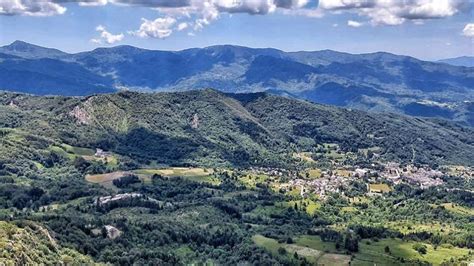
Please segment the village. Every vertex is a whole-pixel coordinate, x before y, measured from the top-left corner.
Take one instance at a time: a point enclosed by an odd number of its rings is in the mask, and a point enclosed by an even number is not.
[[[250,168],[249,173],[255,175],[265,175],[269,177],[266,182],[278,181],[279,187],[287,191],[298,190],[301,197],[305,197],[311,194],[316,195],[321,199],[327,198],[330,194],[337,193],[344,195],[344,190],[348,188],[352,182],[365,182],[367,186],[366,196],[380,196],[392,190],[395,185],[402,184],[406,184],[423,189],[427,189],[431,187],[444,185],[443,176],[458,176],[471,179],[474,175],[474,169],[466,167],[459,169],[454,166],[439,167],[439,169],[433,169],[426,165],[404,165],[394,162],[374,163],[372,167],[362,167],[351,165],[344,165],[340,163],[334,167],[328,168],[309,168],[299,172],[275,168]]]

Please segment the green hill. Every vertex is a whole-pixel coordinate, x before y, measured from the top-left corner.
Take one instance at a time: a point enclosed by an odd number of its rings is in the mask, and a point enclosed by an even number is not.
[[[0,124],[3,134],[2,140],[8,145],[22,144],[18,154],[21,158],[32,157],[32,153],[25,154],[25,142],[34,143],[33,147],[41,148],[63,143],[80,147],[99,148],[112,151],[145,163],[155,162],[178,165],[222,165],[245,166],[254,165],[275,166],[288,165],[292,159],[289,155],[294,152],[309,150],[318,144],[335,143],[346,151],[376,147],[380,147],[379,154],[382,159],[433,164],[438,163],[471,164],[474,153],[473,130],[442,121],[413,118],[392,114],[377,114],[333,107],[262,93],[252,94],[225,94],[212,90],[151,94],[131,92],[125,92],[81,98],[73,97],[39,97],[8,93],[0,93]],[[41,154],[35,154],[39,163],[45,160]],[[14,148],[9,150],[10,159]]]
[[[0,265],[30,265],[34,264],[53,265],[60,265],[73,263],[77,265],[90,265],[94,264],[92,259],[77,252],[71,249],[60,247],[46,229],[34,223],[24,223],[23,229],[11,223],[0,221]]]

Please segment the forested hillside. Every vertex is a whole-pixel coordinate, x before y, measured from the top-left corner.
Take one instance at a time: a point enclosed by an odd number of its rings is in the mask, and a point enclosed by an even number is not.
[[[380,147],[379,156],[388,160],[424,163],[473,163],[474,146],[473,131],[447,122],[406,117],[394,114],[386,115],[374,114],[361,111],[331,107],[263,93],[251,94],[225,94],[212,90],[149,94],[126,92],[82,98],[50,97],[39,97],[7,93],[1,94],[2,108],[0,123],[6,134],[25,134],[46,145],[57,142],[75,146],[106,149],[140,160],[179,165],[214,164],[241,166],[257,165],[266,166],[288,166],[291,162],[291,153],[308,150],[320,143],[338,143],[345,152],[372,147]]]

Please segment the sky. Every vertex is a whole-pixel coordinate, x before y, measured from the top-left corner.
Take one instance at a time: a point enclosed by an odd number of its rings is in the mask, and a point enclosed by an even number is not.
[[[157,50],[177,50],[223,44],[230,44],[254,47],[271,47],[287,51],[308,51],[328,49],[353,53],[362,53],[383,51],[412,56],[427,60],[434,60],[467,55],[474,56],[474,0],[248,0],[0,0],[0,45],[6,45],[16,40],[20,40],[69,52],[77,52],[119,45],[128,45]]]

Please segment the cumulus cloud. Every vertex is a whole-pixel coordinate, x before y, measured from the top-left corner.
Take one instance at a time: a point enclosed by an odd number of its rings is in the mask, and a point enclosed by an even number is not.
[[[461,11],[467,9],[470,5],[468,1],[460,0],[379,0],[319,0],[319,7],[325,10],[334,11],[344,11],[355,12],[362,16],[368,17],[373,25],[377,25],[381,24],[390,25],[398,25],[410,20],[419,23],[423,20],[430,19],[438,19],[452,16]]]
[[[154,20],[148,20],[142,17],[142,23],[138,31],[132,32],[130,33],[133,35],[144,38],[156,38],[163,39],[170,36],[173,32],[173,27],[177,21],[175,18],[169,17],[163,18],[158,18]]]
[[[466,24],[462,32],[463,35],[467,37],[474,37],[474,23],[469,23],[467,24]]]
[[[277,12],[284,15],[302,16],[320,18],[326,13],[338,14],[344,12],[349,12],[363,17],[357,21],[348,21],[347,25],[353,27],[370,24],[375,25],[400,25],[407,21],[412,21],[417,24],[421,24],[425,20],[449,17],[468,9],[473,3],[469,0],[318,0],[185,0],[0,0],[0,15],[52,16],[66,13],[66,4],[75,3],[79,5],[88,7],[109,5],[132,6],[139,6],[151,8],[159,13],[155,20],[143,19],[139,28],[128,33],[136,36],[162,39],[168,37],[175,32],[185,31],[189,34],[199,31],[221,17],[223,13],[231,14],[240,13],[255,15],[264,15]],[[124,39],[123,34],[113,35],[105,30],[101,31],[101,37],[93,41],[112,43]]]
[[[96,39],[91,39],[91,42],[100,44],[104,42],[108,44],[113,44],[122,40],[123,40],[124,36],[122,33],[115,35],[107,31],[105,27],[101,25],[100,25],[96,27],[96,31],[100,32],[100,38]]]
[[[355,28],[363,26],[363,23],[356,21],[352,20],[348,20],[347,23],[348,26],[351,27],[357,27]]]
[[[261,14],[267,14],[273,12],[278,8],[287,9],[295,9],[304,7],[311,0],[0,0],[0,14],[17,15],[53,15],[65,13],[66,9],[62,4],[69,3],[77,3],[82,6],[97,6],[110,4],[134,6],[142,6],[154,8],[167,8],[171,9],[182,8],[193,10],[214,8],[218,12],[238,13]]]
[[[50,1],[32,0],[0,0],[0,15],[16,15],[39,16],[48,16],[64,14],[66,12],[66,8],[56,3]]]

